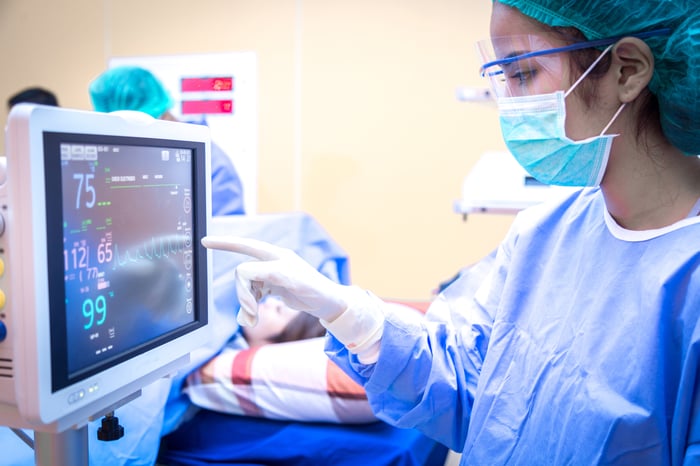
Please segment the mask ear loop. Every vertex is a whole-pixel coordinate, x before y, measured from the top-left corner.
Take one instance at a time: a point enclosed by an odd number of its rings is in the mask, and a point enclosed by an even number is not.
[[[613,116],[609,123],[607,124],[600,134],[600,136],[606,135],[605,134],[615,121],[624,109],[626,105],[626,103],[622,103],[621,105]]]
[[[615,44],[611,44],[602,52],[592,64],[575,82],[564,95],[565,99],[592,71],[608,52],[613,48]]]
[[[605,49],[603,51],[591,65],[575,82],[564,95],[564,98],[569,97],[568,96],[592,71],[608,52],[613,48],[615,44],[611,44]],[[627,103],[622,103],[609,122],[600,133],[600,137],[604,135],[612,125],[624,109]]]

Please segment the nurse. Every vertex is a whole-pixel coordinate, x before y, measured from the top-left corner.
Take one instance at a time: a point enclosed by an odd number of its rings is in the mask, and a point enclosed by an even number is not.
[[[288,250],[241,238],[213,237],[203,239],[204,246],[241,252],[256,258],[237,267],[238,294],[242,306],[238,320],[247,325],[255,324],[258,302],[270,293],[319,318],[328,331],[327,354],[364,386],[376,416],[400,427],[416,427],[462,454],[462,465],[541,464],[700,465],[700,157],[700,5],[699,1],[541,0],[499,0],[493,3],[490,41],[480,44],[483,76],[490,81],[497,99],[504,139],[516,159],[539,181],[583,188],[556,202],[538,205],[520,213],[485,274],[465,274],[438,297],[422,321],[395,312],[367,291],[331,283]]]

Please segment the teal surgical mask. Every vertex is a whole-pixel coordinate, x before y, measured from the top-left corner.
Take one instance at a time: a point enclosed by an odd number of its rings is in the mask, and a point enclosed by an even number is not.
[[[575,141],[566,136],[565,126],[566,118],[565,99],[592,70],[613,46],[609,46],[567,92],[561,91],[545,94],[497,98],[501,128],[506,145],[515,158],[532,177],[545,184],[565,186],[598,186],[602,180],[607,164],[613,140],[616,135],[604,135],[624,108],[625,104],[621,105],[610,121],[599,135],[579,141]]]

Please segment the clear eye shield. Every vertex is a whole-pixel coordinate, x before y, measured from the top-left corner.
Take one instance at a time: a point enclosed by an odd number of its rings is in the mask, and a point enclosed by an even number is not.
[[[577,43],[555,47],[553,41],[544,36],[530,35],[518,35],[494,38],[477,42],[477,50],[482,64],[480,70],[482,76],[488,79],[492,91],[496,97],[505,97],[535,95],[552,91],[552,89],[562,89],[566,86],[562,81],[566,75],[563,66],[564,62],[562,54],[576,50],[609,46],[623,38],[632,36],[642,39],[654,36],[669,35],[672,30],[665,28],[639,33],[627,34],[614,37]]]

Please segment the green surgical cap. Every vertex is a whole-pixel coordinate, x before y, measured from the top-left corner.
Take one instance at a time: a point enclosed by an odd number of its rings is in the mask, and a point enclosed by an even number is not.
[[[89,91],[94,110],[101,112],[109,112],[121,110],[132,110],[144,112],[155,118],[161,117],[173,104],[171,97],[158,79],[149,71],[140,67],[128,66],[122,66],[109,69],[95,79],[89,86]]]
[[[547,25],[557,27],[573,27],[579,30],[590,40],[610,37],[662,28],[671,28],[671,34],[644,39],[654,54],[655,72],[649,87],[659,100],[662,127],[665,135],[676,147],[691,155],[700,154],[700,0],[496,0],[501,3],[517,8],[521,13]]]

